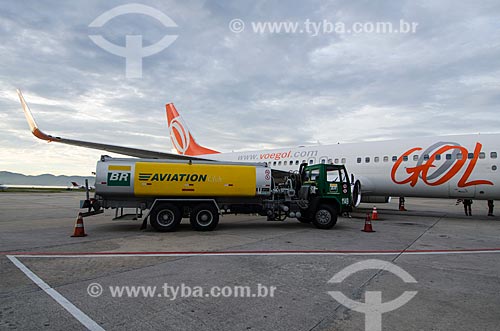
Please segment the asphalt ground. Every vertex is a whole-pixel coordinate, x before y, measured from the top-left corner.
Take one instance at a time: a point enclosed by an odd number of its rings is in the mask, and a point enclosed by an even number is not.
[[[44,193],[15,193],[1,192],[0,200],[0,329],[95,330],[165,330],[361,330],[365,329],[400,330],[499,330],[500,321],[500,217],[487,217],[486,201],[474,201],[472,217],[463,216],[463,208],[451,200],[406,198],[408,212],[397,211],[397,202],[377,206],[380,220],[373,222],[374,233],[362,232],[365,215],[373,205],[364,205],[353,213],[353,218],[341,218],[332,230],[319,230],[295,220],[268,223],[264,217],[243,215],[223,217],[215,232],[194,232],[186,220],[175,233],[158,233],[149,228],[141,232],[139,221],[112,221],[113,211],[84,219],[87,237],[71,238],[82,192]],[[358,303],[355,308],[339,297],[339,293]],[[397,301],[406,294],[414,294],[408,302]]]

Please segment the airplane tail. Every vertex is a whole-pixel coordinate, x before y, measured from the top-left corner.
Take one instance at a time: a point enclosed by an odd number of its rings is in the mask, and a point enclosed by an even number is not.
[[[208,154],[215,154],[220,152],[201,146],[196,142],[190,131],[172,103],[166,104],[167,121],[171,140],[174,147],[179,154],[193,156]]]
[[[70,183],[74,186],[72,187],[79,187],[81,186],[77,183],[73,181],[73,182]]]

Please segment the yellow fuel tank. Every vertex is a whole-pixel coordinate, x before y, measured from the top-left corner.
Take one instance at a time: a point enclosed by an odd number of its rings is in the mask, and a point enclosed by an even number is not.
[[[159,163],[147,162],[135,162],[135,173],[133,185],[135,196],[182,196],[186,197],[191,196],[236,196],[247,197],[257,195],[257,172],[255,166],[196,164]]]

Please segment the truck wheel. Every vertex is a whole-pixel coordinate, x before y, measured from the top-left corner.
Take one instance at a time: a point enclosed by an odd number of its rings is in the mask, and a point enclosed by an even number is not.
[[[314,226],[320,229],[329,229],[333,227],[337,221],[337,211],[334,207],[327,205],[320,205],[316,211],[313,218],[312,222]]]
[[[219,215],[217,209],[213,205],[207,204],[203,204],[197,206],[191,210],[190,217],[190,223],[194,230],[201,231],[211,231],[215,229],[218,224],[219,220]]]
[[[181,213],[179,209],[175,205],[171,204],[161,204],[156,207],[152,210],[150,217],[150,223],[153,228],[158,231],[163,232],[168,232],[175,231],[181,220]]]

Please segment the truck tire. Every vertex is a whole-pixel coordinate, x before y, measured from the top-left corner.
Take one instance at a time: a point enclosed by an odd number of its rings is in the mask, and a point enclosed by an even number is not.
[[[211,231],[215,229],[218,224],[219,220],[219,215],[217,209],[213,205],[209,204],[202,204],[195,207],[191,210],[190,217],[190,223],[194,230],[201,231]]]
[[[314,215],[312,222],[316,228],[323,229],[330,229],[336,224],[337,220],[337,211],[334,207],[324,204],[319,206]]]
[[[155,207],[152,211],[150,217],[150,223],[153,228],[158,231],[163,232],[171,232],[176,230],[178,226],[181,221],[181,213],[178,207],[172,204],[168,203],[164,203]]]

